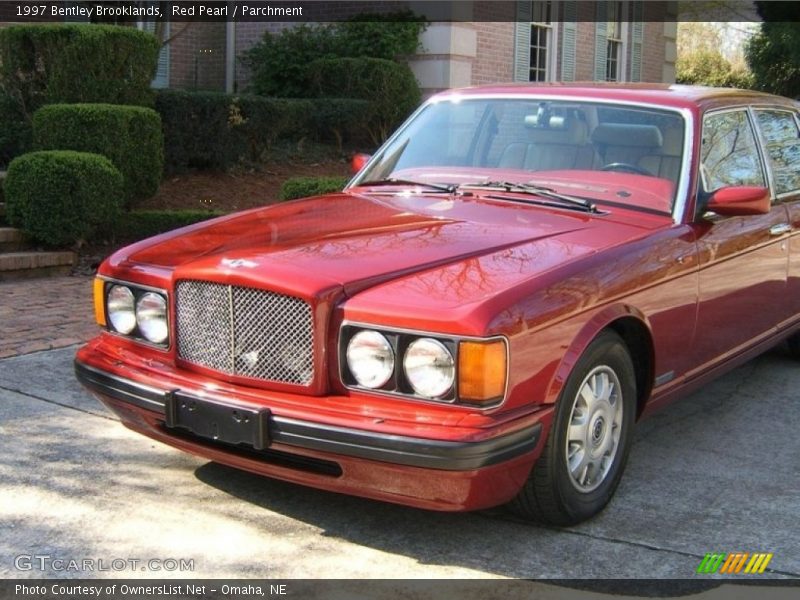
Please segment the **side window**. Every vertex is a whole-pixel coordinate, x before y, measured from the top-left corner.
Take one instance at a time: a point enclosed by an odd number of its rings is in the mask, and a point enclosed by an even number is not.
[[[708,115],[704,121],[701,155],[701,176],[705,191],[711,192],[723,187],[732,186],[766,186],[764,173],[758,152],[757,145],[746,111],[738,110]]]
[[[759,128],[765,143],[777,195],[800,190],[800,132],[792,112],[778,110],[758,110],[756,114]]]

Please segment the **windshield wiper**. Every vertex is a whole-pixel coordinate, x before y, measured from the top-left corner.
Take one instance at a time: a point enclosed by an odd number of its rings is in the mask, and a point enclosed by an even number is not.
[[[422,182],[404,179],[389,178],[385,179],[364,181],[357,184],[357,187],[366,186],[402,185],[408,185],[421,186],[444,193],[453,194],[458,190],[458,186],[453,184],[441,184],[426,182]]]
[[[583,198],[559,193],[551,188],[538,186],[525,183],[518,183],[501,181],[476,184],[463,184],[460,188],[473,189],[500,190],[507,192],[522,193],[534,195],[568,205],[569,207],[581,210],[587,212],[595,213],[599,212],[595,204],[590,200]]]

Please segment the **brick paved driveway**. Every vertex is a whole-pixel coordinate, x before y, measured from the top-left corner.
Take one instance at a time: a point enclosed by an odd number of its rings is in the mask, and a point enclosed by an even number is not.
[[[84,342],[97,334],[98,329],[94,321],[92,301],[92,278],[88,276],[66,276],[0,283],[0,358],[64,347]]]

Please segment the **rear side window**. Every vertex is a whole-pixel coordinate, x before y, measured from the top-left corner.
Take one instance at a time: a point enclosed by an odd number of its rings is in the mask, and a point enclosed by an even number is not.
[[[766,186],[762,164],[759,155],[755,136],[745,109],[708,115],[704,121],[701,155],[701,176],[705,191],[712,192],[722,187],[735,186]]]
[[[800,190],[800,131],[793,113],[785,110],[756,110],[758,126],[766,147],[766,151],[772,172],[776,195],[783,194]]]

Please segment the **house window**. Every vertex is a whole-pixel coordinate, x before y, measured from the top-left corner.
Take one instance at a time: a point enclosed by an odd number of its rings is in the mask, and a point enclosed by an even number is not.
[[[608,14],[607,39],[606,74],[606,81],[621,81],[621,60],[623,49],[623,2],[608,2],[607,7]]]
[[[531,13],[532,17],[530,37],[529,81],[539,82],[549,80],[549,64],[551,60],[552,36],[552,1],[536,1],[531,3]]]

